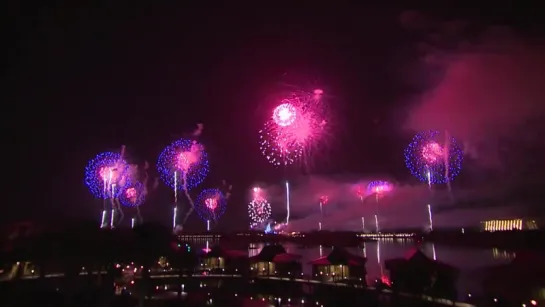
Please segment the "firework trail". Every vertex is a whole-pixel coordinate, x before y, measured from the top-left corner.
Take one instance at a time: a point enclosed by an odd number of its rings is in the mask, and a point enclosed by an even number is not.
[[[149,175],[148,173],[149,165],[148,161],[145,161],[144,164],[144,174],[143,185],[143,189],[142,193],[144,198],[146,198],[148,193],[148,191],[147,186],[148,188]],[[136,206],[138,222],[141,223],[139,224],[143,223],[143,218],[140,211],[139,206]]]
[[[177,205],[178,197],[178,189],[182,190],[188,200],[190,207],[184,218],[181,227],[186,222],[188,218],[195,209],[195,204],[189,192],[189,190],[203,182],[209,171],[208,166],[208,159],[203,145],[199,144],[196,140],[181,139],[172,143],[163,150],[159,157],[157,166],[162,180],[174,190],[174,205],[173,228],[176,228],[177,224],[178,209]],[[196,136],[202,133],[203,125],[199,124],[197,130],[191,135]]]
[[[119,193],[115,194],[113,190],[117,188],[121,190],[131,181],[136,174],[137,170],[137,167],[132,167],[132,165],[127,165],[127,173],[121,177],[120,182],[117,184],[120,186],[116,186],[116,184],[112,184],[112,199],[111,197],[112,208],[111,227],[113,228],[116,226],[113,224],[119,225],[121,224],[125,216],[120,202],[118,196],[119,198]],[[123,165],[125,160],[126,146],[122,144],[119,158],[116,164],[116,168],[121,165]],[[120,215],[119,220],[115,221],[115,216],[117,212]]]
[[[195,141],[194,141],[188,154],[180,153],[180,158],[182,161],[182,187],[185,195],[189,202],[191,206],[185,216],[182,222],[182,228],[186,222],[189,217],[195,209],[195,205],[193,200],[189,192],[187,184],[187,174],[191,166],[201,160],[201,153],[204,149],[204,147]],[[199,136],[202,131],[202,126],[199,126],[198,130]]]
[[[188,199],[190,206],[191,206],[187,212],[182,222],[182,227],[187,221],[187,220],[194,210],[195,209],[195,205],[187,188],[187,183],[186,185],[187,179],[187,178],[185,174],[187,173],[183,172],[182,179],[182,184],[183,190],[187,199]]]
[[[90,160],[85,169],[85,182],[90,191],[95,197],[103,199],[103,207],[101,221],[101,228],[107,227],[108,225],[113,226],[115,221],[115,215],[118,210],[118,205],[116,199],[126,183],[127,178],[130,174],[129,166],[124,160],[125,146],[122,146],[120,153],[108,152],[98,154],[94,159]],[[108,224],[108,202],[112,207],[110,214],[110,221]]]
[[[324,196],[326,195],[319,197],[319,203],[320,215],[319,230],[322,230],[323,216],[323,206],[326,205],[329,200],[328,196]]]
[[[450,141],[450,136],[447,130],[445,130],[445,141],[444,146],[445,150],[444,151],[443,160],[445,171],[445,177],[447,180],[447,186],[451,202],[454,202],[454,194],[453,196],[449,173],[450,167],[449,169],[450,150],[451,146]]]
[[[389,192],[393,189],[393,185],[386,181],[373,181],[368,184],[367,190],[370,196],[374,195],[375,197],[376,208],[375,221],[376,228],[377,234],[380,230],[379,225],[379,199]]]
[[[226,201],[227,200],[230,198],[232,189],[233,186],[230,184],[228,184],[226,180],[222,180],[222,184],[224,191]]]

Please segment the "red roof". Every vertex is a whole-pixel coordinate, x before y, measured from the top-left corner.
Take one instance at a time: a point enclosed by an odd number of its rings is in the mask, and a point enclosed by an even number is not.
[[[288,263],[295,262],[301,259],[302,256],[301,255],[286,253],[282,253],[284,254],[279,254],[274,257],[273,262],[276,263]]]
[[[361,257],[351,254],[345,250],[341,248],[334,248],[328,256],[319,258],[310,262],[310,264],[315,265],[339,265],[360,266],[364,266],[366,262],[366,258]]]
[[[298,260],[302,257],[299,255],[291,254],[287,253],[285,249],[280,245],[266,245],[261,251],[258,255],[249,258],[251,262],[293,262]],[[276,257],[280,255],[283,256]]]
[[[413,266],[423,267],[427,267],[431,266],[451,273],[457,275],[459,271],[458,269],[446,263],[436,260],[431,259],[425,255],[421,250],[415,249],[410,252],[403,258],[399,258],[387,259],[385,262],[385,267],[389,270],[394,270],[403,265],[409,264]]]
[[[238,258],[247,257],[247,252],[243,251],[235,250],[230,250],[224,249],[219,246],[214,246],[204,255],[205,257],[216,258],[222,257],[223,258]]]
[[[295,262],[300,260],[302,256],[301,255],[286,253],[276,254],[270,261],[268,259],[264,259],[258,255],[249,258],[251,262],[265,262],[282,263],[286,263]]]

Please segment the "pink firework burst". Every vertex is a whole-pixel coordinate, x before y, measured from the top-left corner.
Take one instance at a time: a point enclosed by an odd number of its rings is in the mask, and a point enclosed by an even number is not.
[[[317,88],[314,92],[310,93],[292,94],[291,98],[282,100],[280,105],[276,107],[273,113],[273,120],[266,123],[264,129],[260,131],[260,143],[262,152],[272,164],[279,165],[283,164],[285,165],[290,164],[301,158],[306,162],[316,147],[323,139],[325,129],[327,125],[323,104],[319,101],[323,91]]]
[[[283,127],[289,126],[295,122],[297,115],[296,109],[294,105],[287,99],[282,101],[282,103],[274,109],[273,113],[273,117],[272,117],[274,121],[278,126]]]
[[[328,196],[321,196],[319,199],[320,203],[324,205],[328,203],[329,199]]]
[[[217,207],[217,199],[213,198],[208,198],[205,200],[205,204],[208,209],[212,211],[214,211]]]
[[[133,187],[126,189],[125,194],[126,198],[134,202],[136,200],[137,196],[137,192],[135,188]]]
[[[378,197],[383,196],[384,194],[389,192],[393,190],[394,186],[390,183],[386,181],[373,181],[368,184],[367,190],[369,194],[374,194]]]
[[[363,199],[363,196],[364,198],[366,194],[365,192],[360,185],[355,186],[355,190],[354,188],[356,194],[358,198]]]
[[[190,167],[198,162],[199,162],[201,153],[203,149],[202,146],[194,141],[190,148],[190,150],[188,151],[183,152],[179,153],[177,161],[177,167],[184,171],[188,171]]]
[[[433,141],[426,144],[422,147],[422,157],[426,162],[430,163],[434,163],[438,161],[442,161],[444,153],[443,147],[436,142]]]
[[[103,181],[108,182],[116,182],[120,179],[120,175],[117,171],[117,166],[112,166],[114,167],[104,167],[100,168],[99,173],[99,174]]]

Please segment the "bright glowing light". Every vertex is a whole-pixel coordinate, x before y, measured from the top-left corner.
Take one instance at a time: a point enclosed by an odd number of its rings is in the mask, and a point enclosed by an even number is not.
[[[423,145],[422,150],[422,158],[428,163],[434,163],[441,160],[444,154],[443,149],[443,147],[437,143],[433,141]]]
[[[213,211],[214,210],[217,208],[217,200],[214,198],[209,198],[205,200],[205,204],[208,209]]]
[[[275,109],[273,120],[267,122],[262,130],[259,131],[260,137],[260,147],[263,154],[269,162],[275,165],[288,165],[302,158],[307,163],[312,153],[316,151],[317,145],[323,143],[327,123],[326,120],[326,114],[324,106],[320,99],[316,99],[316,93],[310,93],[303,92],[299,93],[292,93],[291,98],[282,100],[282,104]]]
[[[259,131],[259,139],[260,149],[262,153],[266,158],[268,162],[276,166],[293,164],[296,161],[303,155],[303,145],[284,133],[286,132],[278,128],[273,122],[268,121],[263,129]]]
[[[208,158],[203,146],[195,141],[184,139],[180,139],[167,146],[161,153],[158,159],[157,168],[163,181],[169,186],[175,190],[183,190],[185,185],[186,189],[190,190],[204,181],[209,171]]]
[[[122,191],[121,187],[124,187],[128,179],[129,173],[129,166],[122,158],[121,154],[112,152],[105,152],[99,154],[89,161],[85,169],[85,183],[93,196],[104,199],[111,198],[117,198]]]
[[[367,192],[370,194],[377,194],[377,196],[381,196],[385,193],[389,192],[393,189],[393,185],[386,181],[373,181],[368,184],[367,188]]]
[[[262,223],[269,219],[271,215],[271,206],[269,202],[265,198],[261,197],[257,197],[250,202],[248,206],[248,213],[251,220],[255,223]]]
[[[429,222],[430,231],[433,231],[433,222],[431,206],[429,203],[427,206],[428,210],[428,214]]]
[[[319,203],[320,213],[323,218],[323,205],[327,204],[329,199],[328,196],[321,196],[319,199]]]
[[[227,200],[222,192],[218,189],[205,189],[198,196],[195,209],[199,216],[205,221],[217,221],[224,213],[226,209]]]
[[[274,111],[273,114],[273,119],[275,123],[279,126],[285,127],[290,125],[294,123],[296,119],[297,114],[296,109],[290,102],[289,100],[284,100],[281,105],[277,106]]]
[[[138,182],[133,183],[129,183],[123,190],[119,197],[119,200],[121,204],[127,207],[134,207],[139,206],[145,202],[146,195],[147,193],[146,188],[143,183]]]
[[[320,203],[324,205],[328,203],[329,199],[328,196],[321,196],[320,199]]]
[[[463,158],[463,153],[460,147],[454,138],[436,131],[426,131],[415,135],[412,141],[405,150],[405,162],[412,175],[416,177],[420,180],[429,184],[441,184],[450,182],[458,175],[461,169]]]

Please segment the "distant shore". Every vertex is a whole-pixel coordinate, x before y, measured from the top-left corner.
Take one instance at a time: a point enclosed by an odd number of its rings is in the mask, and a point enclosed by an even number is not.
[[[545,249],[545,231],[514,231],[492,232],[464,232],[447,230],[443,231],[440,230],[427,233],[421,232],[415,232],[411,233],[407,232],[388,232],[377,234],[363,234],[359,232],[315,232],[284,234],[268,234],[252,232],[242,233],[229,233],[225,234],[213,233],[184,233],[179,235],[180,240],[192,240],[193,238],[203,240],[213,239],[222,241],[244,243],[264,242],[279,243],[288,242],[303,245],[343,246],[348,247],[361,245],[364,242],[375,241],[379,239],[415,240],[415,243],[422,242],[429,242],[444,245],[473,248],[497,248],[507,250],[536,249]]]

